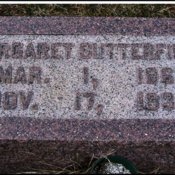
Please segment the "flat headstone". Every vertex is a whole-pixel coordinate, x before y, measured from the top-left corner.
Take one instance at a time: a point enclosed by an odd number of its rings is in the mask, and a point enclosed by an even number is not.
[[[175,19],[118,18],[83,17],[0,17],[0,146],[0,172],[17,172],[35,169],[55,169],[59,167],[67,167],[78,160],[84,166],[92,157],[106,155],[110,153],[126,157],[134,163],[140,171],[150,172],[158,168],[160,172],[169,173],[175,172],[174,162],[175,149],[175,73]]]

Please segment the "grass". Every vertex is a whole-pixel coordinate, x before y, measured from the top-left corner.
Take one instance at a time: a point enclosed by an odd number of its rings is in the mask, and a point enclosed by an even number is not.
[[[98,4],[94,5],[86,4],[81,5],[71,4],[73,5],[68,4],[64,5],[64,4],[55,5],[57,4],[49,5],[44,4],[42,5],[31,4],[25,5],[14,5],[10,4],[12,5],[0,5],[0,15],[3,16],[108,16],[129,17],[171,17],[171,18],[175,17],[175,5],[163,4],[165,5],[146,5],[140,4],[136,5],[108,4]]]
[[[14,5],[10,4],[12,5],[0,5],[0,15],[3,16],[105,16],[132,17],[169,17],[174,18],[175,16],[175,5],[166,5],[168,4],[160,5],[126,5],[122,4],[116,5],[118,4],[108,5],[98,5],[100,4],[92,5],[66,5],[62,4],[58,5],[54,4],[52,5],[36,5],[32,4],[26,5]],[[93,157],[90,162],[87,162],[86,169],[82,169],[80,165],[78,168],[72,167],[67,167],[63,169],[60,169],[60,171],[44,170],[38,170],[27,172],[22,172],[23,175],[24,174],[35,174],[39,173],[46,174],[78,174],[78,173],[82,174],[86,174],[91,166],[92,160],[93,162],[94,157]],[[150,174],[156,174],[158,173],[158,169],[156,169]],[[141,172],[140,172],[142,174],[146,174]],[[22,173],[17,173],[17,174],[21,174]]]
[[[110,160],[106,157],[109,155],[102,155],[98,157],[96,157],[92,156],[90,162],[88,162],[86,166],[83,169],[81,166],[78,162],[73,162],[75,163],[71,165],[73,166],[62,168],[59,169],[61,170],[54,170],[44,169],[46,170],[42,169],[42,170],[37,169],[32,171],[21,172],[15,173],[18,174],[88,174],[92,171],[90,171],[92,168],[92,164],[94,161],[95,160],[102,158],[104,158],[110,162]],[[137,173],[142,175],[151,174],[160,174],[159,171],[159,167],[149,172],[145,172],[137,171]],[[110,155],[113,153],[109,154]],[[78,167],[77,165],[78,163]]]

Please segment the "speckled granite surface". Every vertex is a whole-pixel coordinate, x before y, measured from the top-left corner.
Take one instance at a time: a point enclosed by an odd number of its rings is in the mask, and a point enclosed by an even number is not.
[[[62,35],[65,37],[68,35],[92,35],[103,35],[101,36],[110,35],[125,37],[130,41],[129,37],[150,37],[151,39],[158,38],[157,43],[165,45],[156,45],[157,50],[153,57],[149,57],[153,47],[146,45],[143,58],[142,57],[143,50],[139,51],[138,47],[134,47],[132,54],[137,59],[146,59],[146,63],[150,58],[155,59],[145,64],[147,69],[143,79],[142,75],[139,71],[136,86],[144,86],[141,92],[146,93],[145,84],[155,90],[144,97],[142,93],[138,94],[138,112],[142,111],[151,112],[147,117],[139,116],[134,117],[128,113],[122,117],[113,116],[108,118],[108,113],[105,114],[105,118],[100,118],[103,105],[97,105],[96,110],[96,118],[89,117],[84,119],[74,116],[72,118],[69,116],[57,117],[49,116],[48,110],[38,117],[34,116],[26,116],[31,109],[37,111],[39,107],[35,103],[30,106],[30,102],[32,98],[32,93],[25,94],[22,90],[27,90],[28,86],[24,85],[18,87],[20,91],[18,101],[15,93],[4,93],[6,89],[13,91],[11,80],[8,76],[2,79],[1,92],[2,97],[1,104],[0,131],[0,172],[5,173],[10,173],[22,171],[30,171],[33,169],[56,169],[59,167],[69,166],[72,162],[77,160],[77,154],[81,164],[88,163],[93,155],[98,156],[111,152],[115,154],[123,156],[134,162],[139,170],[149,172],[155,169],[159,168],[160,172],[169,173],[175,173],[175,169],[174,165],[175,161],[175,143],[174,98],[173,94],[174,90],[173,84],[174,80],[172,76],[174,52],[175,19],[155,19],[133,18],[95,18],[63,17],[35,17],[31,18],[27,17],[0,17],[0,24],[1,43],[8,43],[10,37],[27,37],[30,35],[45,35],[54,35]],[[24,80],[24,72],[22,68],[19,69],[18,76],[13,77],[13,84],[20,82],[32,84],[34,80],[40,85],[40,69],[32,67],[29,74],[29,79]],[[4,50],[0,54],[4,54],[2,60],[3,65],[8,64],[13,64],[14,60],[20,57],[19,62],[23,66],[20,45],[16,43],[12,50],[13,62],[11,58],[3,62],[4,58],[8,58],[9,54]],[[93,93],[88,92],[83,94],[82,96],[90,99],[88,104],[82,104],[82,106],[87,106],[87,110],[91,110],[94,103]],[[83,69],[84,75],[82,82],[86,85],[89,81],[87,76],[89,71],[85,65]],[[161,63],[158,70],[154,69],[157,65],[152,63],[157,63],[157,55],[159,56],[163,55]],[[80,110],[81,107],[79,97],[77,93],[75,106],[75,110]],[[30,50],[24,54],[28,56],[35,56],[30,44]],[[92,78],[93,90],[97,88],[98,80]],[[16,109],[19,102],[20,102],[22,112],[17,116]],[[47,50],[47,45],[42,45],[37,54],[41,56],[41,50]],[[46,85],[50,82],[47,76],[43,81]],[[11,111],[9,117],[9,113],[3,113],[7,110]],[[39,62],[33,60],[32,65]],[[167,115],[157,115],[164,113],[163,109]],[[55,49],[53,55],[57,57]],[[81,57],[86,56],[81,53]],[[121,109],[125,110],[124,105]],[[125,87],[121,87],[125,91]],[[142,101],[146,98],[146,102]],[[44,64],[45,60],[40,65]],[[6,46],[1,48],[3,50]]]
[[[173,92],[175,88],[174,82],[175,72],[172,70],[175,69],[174,54],[175,37],[171,36],[154,36],[150,37],[140,36],[126,36],[114,34],[116,35],[19,35],[0,35],[0,48],[2,51],[0,56],[1,62],[0,70],[3,75],[0,79],[1,83],[1,110],[0,108],[1,117],[7,117],[22,116],[36,118],[62,118],[96,119],[118,119],[122,118],[127,119],[156,119],[160,118],[167,119],[173,119],[175,114],[174,105],[174,96]],[[12,95],[14,99],[13,106],[10,106],[12,102],[8,103],[7,98],[12,99]],[[151,101],[152,97],[156,102]],[[7,75],[7,71],[12,72]],[[140,107],[143,102],[143,108]]]
[[[110,34],[121,34],[126,35],[124,34],[137,35],[163,35],[174,34],[175,27],[174,24],[174,19],[170,18],[163,18],[165,19],[155,18],[151,19],[145,18],[125,18],[103,17],[46,17],[1,17],[1,26],[0,28],[1,34],[70,34]]]

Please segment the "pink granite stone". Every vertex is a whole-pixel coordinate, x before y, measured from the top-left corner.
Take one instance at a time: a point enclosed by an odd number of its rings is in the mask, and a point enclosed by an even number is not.
[[[59,170],[59,167],[67,167],[72,164],[72,161],[76,161],[76,155],[79,155],[79,162],[83,167],[91,160],[92,156],[97,156],[104,155],[111,152],[115,155],[123,156],[132,161],[140,171],[150,172],[158,168],[160,173],[175,173],[175,122],[174,118],[168,119],[161,118],[157,119],[143,119],[139,118],[133,119],[124,118],[118,119],[84,119],[74,118],[70,119],[52,118],[45,116],[42,118],[28,117],[24,116],[8,117],[0,117],[0,173],[13,173],[27,171],[38,170]],[[127,36],[175,36],[175,19],[143,18],[124,18],[102,17],[0,17],[0,35],[105,35],[109,34]]]

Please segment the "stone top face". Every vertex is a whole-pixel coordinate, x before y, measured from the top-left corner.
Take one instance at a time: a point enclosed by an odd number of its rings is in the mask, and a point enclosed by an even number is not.
[[[173,20],[134,19],[106,18],[36,18],[8,18],[4,17],[1,21],[0,32],[0,81],[1,85],[0,92],[0,117],[20,117],[68,119],[76,118],[83,119],[173,119],[175,114],[174,94],[175,90],[174,80],[175,74],[174,70],[175,66],[174,60],[175,56],[175,39],[172,26]],[[72,25],[69,21],[73,20]],[[13,19],[17,21],[16,25]],[[149,30],[145,29],[150,26]],[[9,30],[14,27],[13,31]]]

